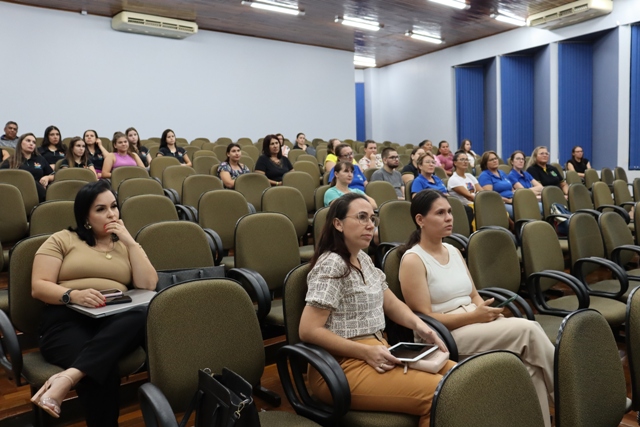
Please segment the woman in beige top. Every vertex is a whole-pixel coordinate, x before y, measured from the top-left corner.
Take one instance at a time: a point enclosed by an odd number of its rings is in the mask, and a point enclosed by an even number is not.
[[[40,347],[43,356],[48,362],[63,367],[64,371],[51,377],[31,400],[54,418],[59,418],[61,403],[71,388],[76,386],[79,398],[86,412],[87,426],[118,426],[118,392],[120,381],[117,364],[120,359],[144,343],[146,308],[137,308],[102,318],[92,318],[65,307],[68,303],[89,307],[105,306],[105,298],[99,291],[111,289],[125,291],[131,287],[150,290],[155,289],[158,279],[157,274],[142,248],[129,233],[120,219],[116,198],[105,180],[86,184],[79,192],[73,205],[77,228],[56,232],[41,246],[34,259],[32,277],[32,296],[46,304],[41,320]]]

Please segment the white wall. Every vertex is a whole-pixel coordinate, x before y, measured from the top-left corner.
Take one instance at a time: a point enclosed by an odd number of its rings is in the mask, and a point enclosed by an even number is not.
[[[355,138],[355,111],[353,54],[349,52],[205,31],[184,40],[176,40],[117,32],[111,29],[110,19],[0,2],[0,13],[3,35],[0,39],[0,50],[3,54],[0,78],[3,84],[0,106],[0,122],[18,121],[20,133],[30,131],[41,137],[46,126],[54,124],[60,128],[63,137],[79,135],[87,128],[95,128],[100,135],[110,137],[114,131],[136,126],[142,138],[160,135],[165,128],[173,128],[178,136],[190,139],[201,136],[212,138],[226,136],[235,139],[246,136],[255,140],[269,133],[280,132],[293,141],[297,132],[305,132],[308,138]]]
[[[543,30],[525,27],[453,47],[417,58],[378,69],[371,69],[364,72],[367,94],[367,111],[371,113],[371,117],[367,116],[367,137],[380,141],[389,140],[403,144],[410,143],[416,144],[423,139],[456,141],[455,87],[454,66],[556,42],[573,37],[640,21],[640,9],[638,0],[614,0],[614,12],[603,17],[553,31]],[[618,133],[618,156],[628,151],[628,131]],[[557,120],[551,119],[551,140],[557,133]],[[629,115],[628,100],[625,108],[623,104],[618,113],[622,121],[625,113]],[[557,112],[557,95],[551,94],[552,110]],[[628,60],[621,59],[620,66],[625,66],[628,74]],[[628,77],[625,88],[621,87],[620,93],[628,89]],[[622,78],[619,85],[626,84]],[[628,42],[621,45],[628,48]]]

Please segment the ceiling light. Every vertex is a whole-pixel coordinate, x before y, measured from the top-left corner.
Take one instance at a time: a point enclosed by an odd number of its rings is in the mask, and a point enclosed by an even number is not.
[[[436,44],[440,44],[443,43],[443,40],[437,37],[428,34],[415,31],[409,31],[404,34],[412,38],[423,41]]]
[[[376,21],[363,19],[359,18],[355,18],[341,17],[339,16],[335,18],[335,22],[345,25],[367,30],[373,31],[377,31],[384,26]]]
[[[492,18],[502,22],[517,26],[525,26],[527,21],[523,19],[518,17],[508,15],[501,13],[494,13],[489,16]]]
[[[304,11],[295,6],[280,3],[272,2],[267,0],[255,1],[243,0],[245,1],[240,2],[244,5],[248,5],[255,8],[292,15],[304,15]]]
[[[454,0],[429,0],[432,2],[442,4],[451,7],[463,10],[469,9],[470,5],[465,2],[466,1]]]
[[[364,57],[362,56],[354,55],[354,65],[358,66],[367,67],[376,67],[376,63],[375,58]]]

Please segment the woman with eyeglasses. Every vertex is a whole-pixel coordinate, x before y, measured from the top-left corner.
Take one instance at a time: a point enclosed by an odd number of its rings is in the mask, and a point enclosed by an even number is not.
[[[334,356],[343,370],[351,390],[351,408],[357,410],[398,412],[420,416],[419,425],[425,427],[429,425],[432,398],[436,388],[443,375],[455,365],[449,360],[436,375],[411,368],[405,373],[400,361],[389,352],[387,342],[381,334],[385,327],[385,315],[395,322],[411,329],[426,342],[435,344],[445,351],[445,345],[428,326],[391,292],[386,283],[384,273],[375,267],[365,251],[369,246],[378,220],[370,203],[360,194],[348,193],[334,201],[330,206],[324,227],[311,263],[312,268],[307,278],[308,290],[299,328],[300,338],[305,342],[322,347]],[[331,404],[332,398],[326,383],[315,369],[309,368],[309,384],[314,395],[326,404]]]
[[[588,159],[584,157],[584,152],[582,147],[578,146],[574,146],[572,149],[572,157],[567,162],[566,166],[567,170],[572,170],[578,173],[579,176],[584,179],[584,176],[586,169],[591,169],[590,163]]]
[[[510,157],[512,168],[511,172],[507,176],[507,177],[515,189],[522,188],[531,189],[539,200],[540,199],[543,186],[531,176],[531,174],[524,170],[525,162],[525,155],[521,150],[516,150]]]
[[[349,185],[349,189],[360,189],[364,194],[365,188],[368,183],[364,174],[353,158],[354,156],[353,149],[347,144],[340,144],[335,149],[336,156],[339,162],[349,162],[353,164],[353,179]],[[332,181],[334,177],[334,169],[330,170],[329,181]]]
[[[417,167],[420,173],[414,180],[411,187],[411,191],[412,199],[419,191],[427,189],[434,189],[448,196],[449,194],[446,187],[441,179],[434,174],[436,165],[434,155],[430,152],[426,152],[417,159]]]
[[[329,206],[336,199],[348,193],[352,192],[358,194],[364,195],[376,210],[377,209],[377,205],[374,199],[368,196],[362,191],[356,188],[352,189],[349,186],[353,180],[354,172],[354,166],[351,162],[345,161],[339,161],[334,168],[334,175],[329,188],[325,193],[324,198],[324,206]]]
[[[443,241],[453,231],[453,218],[450,204],[446,197],[435,191],[427,190],[419,193],[411,202],[411,216],[416,228],[405,245],[399,249],[403,255],[399,271],[399,278],[404,299],[412,310],[428,315],[439,321],[450,330],[456,342],[461,360],[483,352],[495,350],[506,350],[516,353],[526,366],[536,390],[546,427],[550,427],[548,397],[554,394],[554,347],[541,326],[536,322],[521,318],[506,317],[502,315],[503,308],[491,307],[494,299],[483,300],[478,293],[464,260],[459,250]],[[413,335],[417,341],[421,341],[421,337]]]
[[[486,151],[481,158],[480,166],[483,171],[478,178],[479,183],[482,187],[485,190],[498,192],[501,196],[510,218],[513,219],[513,208],[512,204],[514,187],[519,188],[519,185],[514,186],[508,179],[506,174],[498,168],[499,164],[499,159],[495,151]]]
[[[469,173],[466,173],[469,162],[469,156],[465,151],[461,150],[454,154],[453,160],[454,166],[454,172],[448,181],[447,188],[452,196],[457,198],[465,205],[469,205],[473,203],[477,192],[481,191],[482,187],[480,186],[476,177]]]
[[[537,181],[543,186],[557,186],[562,189],[565,195],[567,195],[569,187],[563,177],[561,172],[551,165],[549,161],[550,154],[547,148],[548,147],[540,146],[534,149],[527,165],[526,171]]]

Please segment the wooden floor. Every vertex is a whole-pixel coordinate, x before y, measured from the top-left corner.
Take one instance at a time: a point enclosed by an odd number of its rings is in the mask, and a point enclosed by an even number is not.
[[[13,382],[8,379],[4,371],[0,370],[0,427],[28,427],[32,424],[30,397],[30,391],[28,386],[17,387]],[[278,410],[290,412],[294,412],[283,393],[275,365],[267,365],[265,369],[261,382],[263,386],[279,394],[282,398],[282,403],[280,407],[274,408],[257,397],[256,402],[259,410]],[[120,412],[119,425],[125,427],[140,427],[144,426],[143,418],[134,397],[127,399],[131,403],[123,404]],[[76,416],[65,416],[64,412],[60,422],[55,422],[55,426],[63,426],[82,427],[87,425]],[[128,388],[130,396],[135,396],[135,388],[146,380],[146,374],[139,374],[131,377],[123,389]],[[627,381],[627,389],[630,397],[630,386],[628,365],[624,345],[619,344],[623,364]],[[636,412],[632,412],[625,415],[619,427],[628,427],[637,426],[636,417]],[[0,273],[0,288],[5,288],[7,283],[6,273]],[[66,401],[63,410],[69,405]],[[74,401],[72,393],[69,400]],[[182,419],[178,415],[178,420]],[[189,425],[194,425],[192,421]]]

